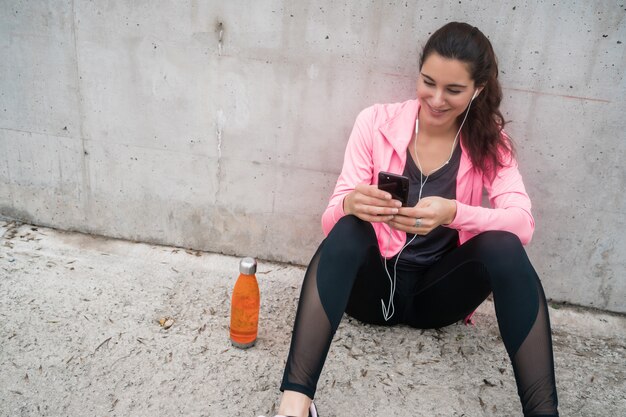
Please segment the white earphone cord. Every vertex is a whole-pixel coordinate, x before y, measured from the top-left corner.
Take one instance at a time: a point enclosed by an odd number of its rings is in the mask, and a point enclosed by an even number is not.
[[[388,305],[386,306],[383,299],[381,299],[382,309],[384,319],[387,321],[395,314],[395,308],[393,298],[395,294],[396,285],[397,269],[396,269],[399,258],[404,249],[409,246],[418,235],[416,233],[410,241],[403,246],[397,254],[393,270],[393,280],[388,270],[386,261],[391,237],[391,227],[388,230],[388,237],[383,264],[390,283],[391,290]],[[418,122],[416,119],[414,150],[417,165],[420,171],[420,187],[418,195],[418,202],[421,201],[423,188],[429,177],[432,173],[437,171],[449,163],[454,153],[456,143],[462,128],[467,118],[473,100],[476,96],[479,90],[476,90],[468,105],[465,115],[454,139],[450,155],[447,161],[445,161],[443,165],[429,173],[423,181],[423,173],[416,147],[418,128]]]

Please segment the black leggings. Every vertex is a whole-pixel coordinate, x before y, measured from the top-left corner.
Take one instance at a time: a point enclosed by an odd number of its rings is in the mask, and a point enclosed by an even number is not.
[[[512,363],[524,416],[558,416],[550,324],[545,296],[540,281],[516,235],[507,232],[493,231],[480,234],[448,253],[433,265],[422,272],[398,273],[398,283],[394,297],[395,313],[389,321],[384,320],[381,305],[381,298],[387,305],[391,289],[373,228],[370,223],[351,216],[345,216],[335,226],[312,258],[304,279],[281,389],[300,392],[312,398],[333,337],[344,312],[366,323],[388,325],[402,323],[419,328],[439,328],[459,321],[473,311],[493,292],[495,309],[502,338]]]

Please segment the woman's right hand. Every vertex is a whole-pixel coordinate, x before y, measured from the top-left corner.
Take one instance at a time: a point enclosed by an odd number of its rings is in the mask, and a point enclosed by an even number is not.
[[[392,199],[391,193],[380,190],[376,185],[358,184],[353,191],[346,195],[343,201],[344,214],[349,215],[353,215],[365,221],[374,222],[387,222],[393,219],[393,216],[398,213],[398,208],[402,205],[400,201]]]

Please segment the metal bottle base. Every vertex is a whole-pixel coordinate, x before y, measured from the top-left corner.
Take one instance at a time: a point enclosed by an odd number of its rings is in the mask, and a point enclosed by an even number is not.
[[[235,347],[242,349],[247,349],[255,345],[256,343],[256,338],[254,341],[247,343],[244,344],[236,342],[231,339],[231,344]]]

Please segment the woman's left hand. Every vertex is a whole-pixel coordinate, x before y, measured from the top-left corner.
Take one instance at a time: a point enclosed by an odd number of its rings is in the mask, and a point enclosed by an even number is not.
[[[392,228],[413,234],[423,235],[427,234],[440,225],[446,225],[451,223],[456,215],[456,201],[438,197],[423,197],[415,207],[402,207],[398,209],[398,213],[388,223]]]

